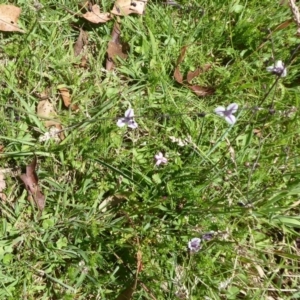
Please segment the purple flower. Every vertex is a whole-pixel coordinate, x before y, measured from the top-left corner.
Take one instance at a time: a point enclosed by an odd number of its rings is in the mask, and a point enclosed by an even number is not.
[[[234,103],[231,104],[227,106],[229,107],[226,108],[222,106],[220,106],[215,109],[215,113],[216,113],[221,116],[224,117],[227,122],[232,125],[235,124],[236,120],[236,118],[233,114],[237,112],[238,108],[238,104]]]
[[[165,158],[161,152],[159,152],[156,156],[155,154],[155,158],[156,162],[155,165],[158,166],[161,164],[166,164],[168,161],[166,157]]]
[[[192,238],[188,243],[188,247],[190,251],[190,252],[194,253],[198,252],[201,248],[202,247],[201,244],[201,239],[199,238]]]
[[[118,127],[124,127],[126,124],[129,127],[133,129],[136,129],[138,126],[134,119],[134,110],[130,108],[128,109],[127,109],[123,118],[118,119],[117,124]]]
[[[267,67],[266,69],[267,71],[272,73],[281,77],[286,77],[287,75],[287,69],[286,69],[284,64],[281,60],[277,60],[279,61],[276,61],[274,65],[272,66]]]

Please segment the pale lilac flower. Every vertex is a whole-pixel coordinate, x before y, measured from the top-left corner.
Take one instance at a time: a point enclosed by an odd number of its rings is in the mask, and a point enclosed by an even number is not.
[[[276,61],[274,65],[272,66],[267,67],[266,69],[267,71],[272,73],[281,77],[286,77],[287,75],[287,69],[286,69],[284,64],[281,60],[277,60],[279,61]]]
[[[126,124],[129,127],[133,129],[136,129],[138,126],[134,119],[134,110],[130,108],[128,109],[127,109],[123,118],[118,119],[117,124],[118,127],[124,127]]]
[[[188,247],[190,251],[190,252],[194,253],[198,252],[201,248],[202,247],[201,244],[201,239],[199,238],[192,238],[188,243]]]
[[[166,164],[168,161],[166,157],[165,158],[161,152],[159,152],[156,156],[155,154],[155,158],[156,162],[155,165],[158,166],[161,164]]]
[[[231,104],[227,106],[229,107],[226,108],[222,106],[220,106],[215,109],[215,113],[216,113],[221,116],[224,117],[227,122],[232,125],[235,124],[236,120],[236,118],[233,114],[237,112],[238,108],[238,104],[234,103]]]

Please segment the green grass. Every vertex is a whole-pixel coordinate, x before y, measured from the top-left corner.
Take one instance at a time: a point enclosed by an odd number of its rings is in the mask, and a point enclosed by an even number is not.
[[[0,169],[11,168],[18,171],[6,173],[6,200],[1,200],[0,251],[0,299],[115,299],[136,279],[137,251],[141,250],[143,267],[139,274],[136,290],[132,299],[277,299],[299,299],[299,219],[300,167],[299,74],[300,60],[297,53],[288,67],[288,76],[279,80],[274,89],[265,97],[277,77],[265,71],[272,62],[272,44],[269,40],[260,48],[271,28],[292,17],[288,6],[280,6],[277,1],[206,1],[180,2],[190,10],[181,10],[155,2],[149,2],[144,16],[133,15],[121,18],[122,39],[131,45],[127,60],[119,62],[115,71],[108,73],[104,70],[107,45],[114,22],[93,25],[68,13],[66,9],[77,12],[79,1],[41,1],[43,8],[36,12],[33,1],[12,1],[23,10],[19,21],[27,33],[0,33],[0,144],[5,147],[0,155]],[[43,92],[48,87],[50,98],[65,129],[65,139],[59,143],[52,140],[41,143],[38,138],[48,130],[37,116],[36,109],[39,100],[34,94]],[[188,89],[176,83],[173,74],[181,48],[190,44],[180,70],[184,73],[210,62],[211,69],[194,80],[195,84],[216,87],[215,95],[199,98]],[[17,175],[37,155],[40,188],[46,197],[46,206],[41,216],[34,205],[27,200],[27,191]],[[272,38],[276,58],[287,62],[297,45],[296,27],[293,23],[286,28],[273,33]],[[88,68],[78,68],[80,58],[74,57],[73,48],[81,26],[89,33]],[[238,120],[232,128],[213,111],[219,105],[225,106],[234,102],[239,103]],[[201,251],[191,255],[187,249],[188,240],[213,230],[216,234],[211,241],[204,242]],[[139,129],[118,128],[115,121],[130,107],[134,108]],[[66,85],[72,93],[72,102],[80,106],[78,113],[64,108],[57,89],[60,84]],[[155,168],[154,155],[161,151],[168,157],[168,164]],[[191,137],[192,143],[182,147],[171,141],[170,136],[183,139]],[[105,12],[112,8],[112,1],[98,2]],[[257,105],[264,109],[255,112],[249,108]],[[199,112],[206,112],[205,118],[197,117]],[[268,111],[273,103],[275,114]]]

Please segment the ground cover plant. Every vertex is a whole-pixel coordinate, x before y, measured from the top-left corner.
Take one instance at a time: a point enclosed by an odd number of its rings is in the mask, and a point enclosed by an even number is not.
[[[143,1],[108,1],[80,2],[75,0],[29,1],[3,1],[22,10],[0,9],[0,115],[0,196],[1,200],[0,271],[0,299],[296,299],[300,298],[299,261],[300,242],[299,195],[300,190],[299,105],[299,30],[300,18],[295,1],[183,1],[179,2]]]

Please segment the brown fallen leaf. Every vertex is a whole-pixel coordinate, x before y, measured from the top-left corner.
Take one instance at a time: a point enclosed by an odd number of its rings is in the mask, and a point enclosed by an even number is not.
[[[183,83],[183,76],[180,71],[179,68],[179,67],[178,65],[175,69],[174,73],[174,77],[177,82],[181,84]]]
[[[59,122],[56,118],[55,120],[56,114],[56,113],[52,104],[47,100],[43,100],[39,102],[37,108],[37,115],[42,118],[47,119],[53,119],[51,120],[46,120],[44,121],[45,127],[57,126],[55,125],[59,124]]]
[[[135,287],[135,282],[130,285],[124,290],[119,295],[116,299],[117,300],[131,300],[133,296],[136,286]]]
[[[140,15],[144,14],[145,7],[147,3],[147,0],[143,1],[137,0],[116,0],[113,8],[111,12],[112,14],[116,15],[123,16],[135,13],[136,14],[140,14]]]
[[[135,279],[132,284],[131,284],[124,290],[121,293],[117,298],[116,300],[128,300],[132,299],[132,298],[137,286],[139,273],[141,272],[143,268],[142,257],[142,252],[139,250],[138,250],[136,258],[137,258],[137,266],[136,270]]]
[[[197,85],[187,85],[187,87],[193,91],[197,96],[202,97],[214,94],[215,90],[214,88],[210,87],[205,87]]]
[[[109,22],[108,21],[112,18],[111,17],[109,13],[102,13],[101,14],[99,5],[96,4],[91,7],[91,11],[89,11],[86,13],[82,15],[82,17],[91,22],[96,24]]]
[[[119,23],[115,22],[112,32],[112,36],[111,40],[108,44],[107,54],[106,65],[106,70],[110,71],[114,69],[115,65],[116,57],[121,57],[119,58],[125,59],[127,56],[128,49],[128,45],[125,44],[121,42],[120,35],[121,33]]]
[[[33,199],[37,206],[40,212],[42,212],[45,206],[45,198],[41,191],[41,190],[38,184],[38,178],[36,172],[37,158],[36,160],[36,156],[31,163],[27,166],[26,167],[26,173],[21,174],[20,177],[23,182],[25,185],[25,187],[30,195]]]
[[[50,128],[48,127],[54,126],[59,130],[61,131],[59,134],[60,139],[63,140],[65,137],[63,131],[62,133],[62,126],[57,118],[56,119],[57,116],[53,106],[48,100],[43,100],[39,102],[37,108],[37,115],[42,118],[44,119],[48,119],[49,120],[44,120],[44,123],[45,127]]]
[[[71,96],[68,89],[62,85],[59,85],[58,88],[59,91],[65,106],[68,108],[69,107],[71,107],[72,110],[78,110],[78,105],[73,105],[71,102]]]
[[[253,132],[257,137],[261,138],[262,137],[262,133],[260,129],[253,129]]]
[[[143,253],[139,250],[138,249],[137,256],[137,265],[136,278],[137,278],[139,274],[143,269],[142,254]]]
[[[203,96],[212,95],[215,91],[216,90],[212,87],[206,87],[198,85],[192,85],[190,84],[191,80],[208,70],[211,66],[210,64],[206,64],[203,68],[198,68],[194,71],[192,71],[188,72],[186,80],[187,84],[184,83],[184,78],[181,72],[180,71],[180,65],[184,59],[188,46],[185,46],[181,49],[173,75],[176,82],[185,86],[191,90],[198,96],[203,97]]]
[[[202,72],[200,68],[198,68],[194,71],[189,71],[187,75],[187,78],[186,79],[189,84],[192,80],[193,79],[201,74]]]
[[[2,191],[6,188],[6,184],[4,174],[2,173],[0,173],[0,199],[4,200],[4,201],[6,200],[6,196]]]
[[[0,31],[13,32],[19,32],[24,33],[24,30],[20,29],[17,23],[19,17],[21,13],[21,8],[17,7],[13,5],[7,5],[1,4],[0,7]]]
[[[179,57],[178,57],[176,65],[177,65],[177,66],[183,62],[186,52],[186,51],[188,47],[188,45],[184,46],[181,48],[181,49]]]
[[[202,68],[197,68],[197,69],[193,71],[189,71],[187,75],[187,79],[186,79],[188,83],[191,83],[192,79],[193,79],[203,73],[210,69],[211,65],[212,64],[207,64]]]
[[[49,97],[49,90],[47,87],[43,92],[39,93],[37,91],[34,95],[40,99],[41,100],[47,100]]]
[[[84,47],[84,46],[88,44],[88,36],[87,32],[86,32],[81,28],[79,28],[80,32],[77,40],[74,45],[74,55],[77,56],[81,53]]]
[[[265,43],[266,45],[269,39],[272,35],[275,32],[283,29],[289,26],[293,21],[293,19],[289,19],[285,21],[276,26],[267,36],[265,39],[265,41],[261,44],[260,45],[256,50],[256,51],[260,50],[264,45],[265,47]]]

